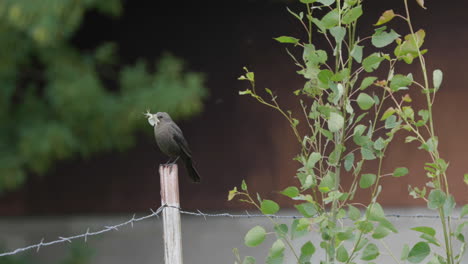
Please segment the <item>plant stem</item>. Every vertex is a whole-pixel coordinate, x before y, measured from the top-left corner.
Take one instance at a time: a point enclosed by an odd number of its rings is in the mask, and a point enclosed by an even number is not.
[[[430,90],[427,71],[426,65],[423,57],[419,48],[417,48],[418,56],[420,63],[424,81],[424,88],[426,92],[426,98],[429,116],[430,137],[434,143],[435,141],[434,123],[433,116],[432,105],[432,101],[430,97]],[[453,264],[454,262],[452,250],[452,242],[450,236],[452,232],[451,227],[451,221],[449,216],[445,216],[445,214],[442,208],[440,208],[439,213],[444,234],[447,262],[449,264]],[[448,184],[446,173],[445,172],[437,175],[437,179],[440,185],[436,188],[443,189],[445,186],[445,192],[447,195],[450,194]],[[406,13],[406,19],[414,42],[418,45],[414,30],[412,26],[408,5],[408,1],[404,0],[405,9]],[[437,147],[433,152],[433,156],[436,158],[435,163],[440,158]],[[440,179],[442,175],[442,180]]]
[[[293,247],[289,240],[283,237],[284,238],[279,237],[284,241],[285,241],[289,248],[291,250],[297,261],[298,264],[299,262],[299,257]],[[261,208],[252,198],[248,192],[246,193],[244,193],[248,198],[251,204],[253,204],[261,213]],[[267,215],[265,215],[273,224],[275,227],[279,225],[274,219]]]

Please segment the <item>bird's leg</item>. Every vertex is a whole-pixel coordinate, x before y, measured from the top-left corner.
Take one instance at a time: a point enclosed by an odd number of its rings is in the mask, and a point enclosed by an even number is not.
[[[171,165],[175,164],[178,160],[180,156],[176,156],[178,157],[171,163],[170,162]]]
[[[169,160],[165,163],[163,164],[165,165],[168,166],[166,165],[173,164],[171,161],[171,158],[169,158]]]

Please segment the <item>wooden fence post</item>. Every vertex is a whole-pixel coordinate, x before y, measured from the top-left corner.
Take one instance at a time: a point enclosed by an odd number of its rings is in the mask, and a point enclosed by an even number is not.
[[[179,197],[178,174],[178,169],[177,164],[171,164],[169,165],[160,165],[159,169],[161,186],[161,204],[169,206],[163,209],[164,246],[165,264],[183,264],[182,251],[181,223],[179,207],[180,207]]]

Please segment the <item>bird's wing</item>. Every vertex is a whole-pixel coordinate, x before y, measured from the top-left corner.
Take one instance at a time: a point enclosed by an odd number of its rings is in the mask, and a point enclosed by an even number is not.
[[[191,152],[188,146],[188,144],[183,135],[179,127],[172,127],[176,130],[175,132],[177,133],[173,133],[173,137],[174,141],[178,144],[182,151],[189,157],[191,157]]]

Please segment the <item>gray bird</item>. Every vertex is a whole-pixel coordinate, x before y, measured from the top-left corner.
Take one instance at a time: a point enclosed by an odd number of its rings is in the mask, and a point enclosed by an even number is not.
[[[191,152],[181,130],[166,112],[159,112],[153,115],[148,111],[144,114],[148,118],[148,122],[154,127],[155,138],[158,146],[162,152],[171,158],[177,158],[172,162],[175,163],[180,157],[183,162],[189,176],[193,182],[200,182],[200,177],[196,169],[194,168],[192,158]]]

